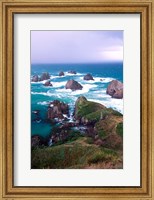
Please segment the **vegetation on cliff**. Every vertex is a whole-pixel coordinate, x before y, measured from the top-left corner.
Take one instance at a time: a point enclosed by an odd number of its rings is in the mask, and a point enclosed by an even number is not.
[[[107,108],[101,104],[94,102],[88,101],[84,96],[80,96],[77,100],[75,104],[74,117],[74,122],[66,122],[62,125],[58,127],[51,133],[52,145],[51,147],[44,147],[46,146],[39,147],[38,145],[32,149],[32,168],[53,168],[57,169],[72,168],[122,168],[123,163],[122,160],[123,138],[123,118],[122,114],[110,108]],[[81,127],[84,128],[81,132]]]

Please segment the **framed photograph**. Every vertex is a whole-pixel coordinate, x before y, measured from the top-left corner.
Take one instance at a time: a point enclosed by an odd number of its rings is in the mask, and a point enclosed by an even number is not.
[[[154,156],[153,151],[153,83],[153,39],[152,35],[153,27],[153,1],[131,1],[119,0],[115,2],[106,0],[96,1],[91,0],[77,1],[50,0],[14,1],[1,0],[1,31],[0,38],[1,88],[0,92],[1,102],[1,130],[0,149],[1,187],[0,194],[2,199],[154,199],[153,186],[154,182],[153,165]]]

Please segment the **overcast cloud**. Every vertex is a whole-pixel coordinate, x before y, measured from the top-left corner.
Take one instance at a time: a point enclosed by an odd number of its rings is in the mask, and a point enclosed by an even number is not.
[[[112,62],[123,61],[123,31],[31,31],[31,62],[34,63],[89,63]]]

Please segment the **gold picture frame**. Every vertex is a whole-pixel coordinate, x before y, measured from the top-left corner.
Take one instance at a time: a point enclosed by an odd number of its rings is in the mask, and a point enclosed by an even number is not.
[[[154,16],[154,2],[151,0],[133,0],[83,0],[26,0],[0,0],[0,20],[0,50],[1,54],[0,59],[0,66],[1,71],[0,76],[0,117],[1,115],[0,124],[0,199],[16,200],[27,199],[25,200],[36,199],[96,199],[154,199],[154,140],[153,136],[154,132],[154,80],[153,76],[154,64],[153,54],[154,48],[154,40],[152,34],[154,31],[154,24],[152,20]],[[13,185],[13,106],[13,62],[14,58],[13,49],[13,16],[18,13],[38,13],[36,14],[43,13],[138,13],[141,17],[141,103],[141,156],[141,187],[57,187],[18,187]]]

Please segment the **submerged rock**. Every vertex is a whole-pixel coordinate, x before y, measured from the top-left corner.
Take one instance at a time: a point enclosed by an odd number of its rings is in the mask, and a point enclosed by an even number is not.
[[[85,75],[83,79],[86,80],[94,80],[91,74],[87,73],[89,74]]]
[[[71,70],[67,73],[72,74],[76,74],[76,71]]]
[[[43,72],[40,78],[41,82],[42,81],[50,79],[50,76],[48,72],[44,72],[44,74]]]
[[[115,80],[111,81],[111,82],[108,86],[106,92],[108,94],[114,98],[121,99],[123,98],[123,83],[117,80]]]
[[[53,86],[51,82],[50,81],[46,81],[44,84],[44,86]]]
[[[62,70],[60,73],[59,71],[59,76],[64,76],[64,72]]]
[[[71,89],[73,91],[78,90],[82,90],[83,86],[76,81],[72,80],[70,80],[66,83],[65,88],[67,89]]]

